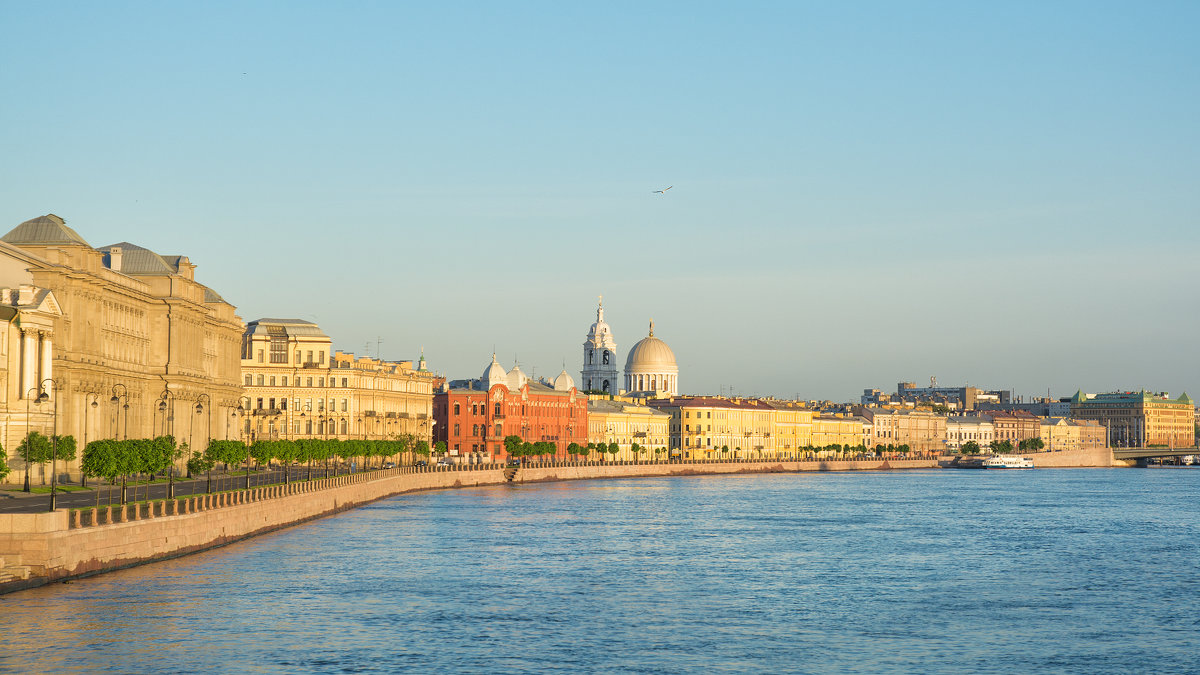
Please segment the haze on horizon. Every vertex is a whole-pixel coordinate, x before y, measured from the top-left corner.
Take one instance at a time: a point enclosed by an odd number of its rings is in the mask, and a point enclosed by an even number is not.
[[[8,103],[0,111],[0,229],[49,212],[60,215],[95,247],[125,240],[197,263],[197,278],[237,306],[241,318],[292,317],[317,321],[340,349],[361,353],[380,336],[385,359],[416,358],[422,346],[430,367],[452,378],[478,377],[495,349],[501,362],[551,377],[563,366],[577,378],[584,338],[601,294],[621,355],[646,334],[649,319],[678,357],[682,390],[844,400],[905,380],[1012,389],[1025,396],[1142,388],[1200,395],[1196,275],[1200,250],[1199,6],[1195,3],[811,3],[426,4],[116,3],[4,4],[1,85]]]

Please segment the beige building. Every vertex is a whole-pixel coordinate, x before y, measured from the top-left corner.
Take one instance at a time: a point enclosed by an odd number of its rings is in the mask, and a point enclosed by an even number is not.
[[[6,234],[0,244],[0,287],[9,288],[6,304],[23,323],[10,323],[5,341],[3,442],[15,472],[8,480],[23,480],[24,466],[12,456],[29,427],[50,435],[56,426],[60,435],[74,435],[81,452],[86,442],[106,437],[141,438],[172,432],[179,440],[201,445],[211,438],[224,438],[228,418],[237,411],[240,394],[236,355],[242,326],[233,306],[194,278],[195,266],[183,255],[161,255],[125,242],[94,249],[60,217],[51,214],[24,222]],[[78,460],[59,467],[63,479],[78,480]],[[34,412],[33,401],[42,390],[49,396],[41,413]],[[44,480],[49,467],[35,471],[35,481]]]
[[[1040,437],[1044,444],[1043,450],[1053,452],[1081,450],[1107,447],[1107,429],[1095,420],[1077,420],[1059,417],[1041,418],[1040,425]]]
[[[995,438],[995,427],[990,418],[983,416],[973,415],[971,416],[951,416],[946,419],[946,446],[948,450],[959,451],[967,442],[975,442],[979,447],[981,451],[986,451]]]
[[[667,459],[670,440],[669,432],[671,415],[642,404],[640,399],[591,395],[587,403],[588,443],[617,443],[620,451],[616,456],[617,460],[650,459]],[[646,450],[635,457],[631,450],[634,443]]]
[[[320,438],[389,440],[404,437],[432,442],[433,430],[432,405],[434,389],[441,379],[425,369],[423,357],[415,370],[412,361],[390,362],[332,350],[332,340],[314,323],[301,320],[264,318],[248,323],[242,337],[241,362],[245,418],[241,423],[241,437],[248,443],[258,439],[291,439]]]
[[[863,414],[873,425],[871,441],[868,447],[908,445],[913,452],[928,453],[942,452],[946,446],[947,423],[945,416],[922,410],[902,410],[878,408],[863,408]]]

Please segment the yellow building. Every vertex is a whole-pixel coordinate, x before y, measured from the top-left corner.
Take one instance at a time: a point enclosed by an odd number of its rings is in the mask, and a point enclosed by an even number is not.
[[[432,394],[440,379],[425,369],[423,358],[415,370],[412,361],[391,362],[332,351],[332,340],[314,323],[296,319],[263,319],[248,323],[243,335],[241,369],[245,393],[242,405],[246,413],[241,429],[244,440],[324,438],[351,439],[396,439],[404,437],[432,442]]]
[[[617,460],[667,459],[670,439],[669,431],[671,418],[669,414],[641,404],[639,399],[593,395],[588,399],[588,443],[605,444],[617,443],[620,451],[616,456]],[[631,447],[636,443],[642,451],[635,456]]]
[[[19,327],[10,325],[6,342],[3,444],[14,451],[29,428],[24,411],[42,391],[47,395],[43,413],[29,415],[33,430],[74,436],[80,449],[89,441],[104,437],[143,438],[171,432],[180,440],[206,444],[209,438],[224,438],[228,417],[236,411],[240,396],[236,350],[242,326],[233,306],[194,278],[195,266],[185,256],[161,254],[124,242],[94,249],[60,217],[50,214],[21,223],[3,237],[0,246],[0,286],[10,289],[8,304],[23,318],[37,314],[41,319]],[[63,479],[78,479],[78,460],[59,467]],[[11,480],[23,480],[24,467],[10,454]],[[39,482],[49,476],[47,466],[34,475]],[[42,297],[34,306],[22,301]]]
[[[1108,443],[1110,447],[1191,447],[1195,445],[1195,405],[1186,393],[1173,400],[1165,393],[1138,392],[1110,393],[1091,395],[1079,391],[1071,400],[1071,418],[1095,420],[1108,429]]]
[[[775,409],[763,401],[714,397],[674,397],[650,400],[648,404],[671,415],[670,435],[672,452],[686,458],[773,458],[778,456],[775,444]]]
[[[813,446],[814,415],[813,411],[796,402],[788,401],[766,401],[766,404],[774,410],[774,443],[776,451],[781,457],[795,458],[806,449]]]
[[[852,416],[816,415],[813,419],[811,446],[816,449],[825,448],[832,445],[839,445],[844,448],[863,445],[864,421],[862,417]]]
[[[1040,437],[1044,444],[1044,451],[1056,452],[1100,448],[1106,447],[1107,429],[1096,420],[1076,420],[1058,417],[1041,418],[1040,427]]]

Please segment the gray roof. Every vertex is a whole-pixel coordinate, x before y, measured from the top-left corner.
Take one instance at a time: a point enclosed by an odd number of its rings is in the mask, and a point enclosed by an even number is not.
[[[23,222],[1,238],[5,242],[16,245],[25,244],[72,244],[90,246],[86,241],[71,228],[65,225],[65,220],[52,213]]]
[[[119,272],[129,275],[167,275],[178,274],[178,261],[181,256],[172,256],[174,263],[169,262],[167,258],[145,248],[126,242],[121,242],[96,249],[105,253],[105,262],[111,269],[111,263],[109,251],[114,248],[120,249],[122,254]]]
[[[222,303],[229,304],[224,298],[210,288],[204,286],[205,296],[204,301],[210,303]]]
[[[294,336],[327,337],[315,323],[298,319],[285,319],[261,318],[247,323],[245,334],[267,334],[267,326],[276,326],[283,327],[288,335]]]
[[[640,405],[634,403],[604,399],[597,400],[593,399],[588,401],[588,410],[601,413],[620,413],[632,410],[648,410],[649,414],[670,417],[670,414],[658,409]]]

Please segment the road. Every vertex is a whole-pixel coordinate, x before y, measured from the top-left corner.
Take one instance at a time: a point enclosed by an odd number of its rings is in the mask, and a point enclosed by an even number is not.
[[[49,511],[49,494],[27,493],[12,490],[12,486],[5,486],[10,489],[0,489],[0,513],[30,513]],[[102,506],[109,502],[109,485],[89,478],[87,491],[58,492],[56,499],[58,509],[96,506],[97,498],[96,486],[99,485],[99,499]],[[242,488],[246,486],[246,474],[241,472],[226,473],[214,471],[212,475],[212,491]],[[206,476],[194,479],[178,478],[174,481],[174,491],[176,498],[205,493],[208,482]],[[285,482],[282,468],[250,470],[249,479],[251,487]],[[166,499],[169,484],[165,482],[149,484],[149,499]],[[133,502],[135,491],[138,501],[145,501],[147,486],[129,484],[128,489],[129,500]],[[308,475],[306,467],[294,466],[290,468],[290,480],[304,480]],[[113,504],[120,503],[120,487],[119,482],[112,490]],[[324,467],[313,467],[313,479],[326,476]],[[344,466],[340,473],[347,472]]]

